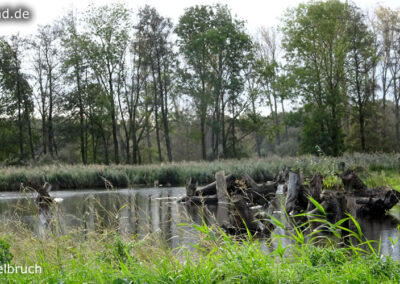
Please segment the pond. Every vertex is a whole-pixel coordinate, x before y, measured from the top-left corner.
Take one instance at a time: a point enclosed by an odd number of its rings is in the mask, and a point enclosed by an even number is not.
[[[175,188],[153,188],[110,190],[55,191],[50,193],[54,198],[63,198],[62,202],[56,206],[56,211],[54,215],[57,220],[58,229],[61,233],[66,234],[74,230],[83,231],[90,231],[106,229],[117,230],[120,234],[128,236],[134,235],[142,239],[151,233],[159,233],[172,248],[184,244],[196,243],[196,235],[190,223],[202,224],[203,217],[208,223],[213,223],[218,217],[218,205],[208,206],[206,211],[202,210],[196,206],[189,206],[175,202],[177,198],[185,194],[185,189],[181,187]],[[0,222],[7,222],[15,220],[24,224],[39,236],[44,230],[43,220],[38,216],[34,202],[35,193],[3,192],[0,195]],[[370,240],[381,240],[381,249],[383,254],[392,255],[395,259],[400,260],[400,244],[398,243],[393,247],[389,238],[395,239],[400,236],[397,228],[400,217],[400,206],[396,205],[391,211],[390,215],[380,219],[358,219],[365,237]],[[281,234],[286,234],[278,227],[274,233]],[[284,220],[283,214],[275,213],[276,217]]]

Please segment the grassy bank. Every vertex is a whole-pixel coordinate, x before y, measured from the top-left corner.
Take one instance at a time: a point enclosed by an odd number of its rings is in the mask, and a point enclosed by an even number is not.
[[[0,262],[12,265],[38,265],[43,269],[41,274],[0,274],[0,282],[23,283],[148,283],[256,283],[398,283],[400,279],[400,264],[389,257],[381,257],[375,250],[363,250],[360,246],[351,245],[339,248],[327,243],[318,246],[305,243],[300,233],[274,237],[279,239],[290,238],[294,243],[285,248],[279,245],[269,252],[263,248],[260,242],[249,237],[243,240],[238,240],[228,236],[216,228],[209,228],[205,226],[196,226],[195,233],[199,244],[171,249],[155,234],[149,235],[143,240],[132,238],[124,239],[113,232],[92,233],[84,235],[77,233],[59,237],[52,235],[41,241],[29,231],[10,229],[4,230],[4,225],[0,234]]]
[[[36,187],[41,185],[46,181],[51,183],[57,189],[104,188],[107,180],[115,187],[126,187],[138,185],[153,185],[155,180],[164,185],[183,185],[187,177],[191,176],[197,178],[202,185],[213,181],[215,172],[222,169],[229,173],[239,174],[245,172],[249,173],[257,182],[265,181],[267,177],[274,176],[285,166],[291,166],[296,169],[300,169],[307,175],[315,172],[332,173],[336,172],[339,161],[344,161],[349,167],[360,167],[367,170],[376,171],[387,171],[400,169],[399,154],[349,154],[338,158],[305,156],[290,158],[271,157],[260,159],[225,160],[210,162],[188,162],[154,165],[133,166],[127,165],[113,165],[109,166],[99,165],[55,165],[31,167],[6,167],[0,168],[0,191],[6,191],[19,190],[21,182],[26,186]]]

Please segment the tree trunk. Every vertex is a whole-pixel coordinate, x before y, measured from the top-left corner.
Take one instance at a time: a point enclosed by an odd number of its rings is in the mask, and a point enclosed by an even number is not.
[[[97,138],[95,132],[92,109],[91,105],[89,105],[89,116],[90,132],[92,139],[92,162],[95,163],[96,163],[96,144],[95,142]]]
[[[258,133],[258,130],[256,130],[255,135],[256,144],[256,148],[257,154],[260,159],[261,156],[261,137]],[[252,118],[254,125],[257,125],[258,127],[257,115],[256,111],[255,100],[254,99],[251,100],[252,112]]]
[[[362,152],[364,152],[366,151],[366,147],[365,130],[365,121],[363,108],[360,105],[359,110],[359,118],[360,130],[361,148]]]
[[[295,204],[297,201],[299,193],[299,178],[297,173],[289,172],[289,177],[287,195],[285,206],[286,213],[289,214],[295,209]]]
[[[229,203],[229,197],[227,189],[227,183],[225,177],[225,173],[224,171],[220,171],[215,174],[216,184],[216,190],[218,199],[218,203],[225,203],[225,204]]]
[[[274,119],[276,130],[276,141],[277,145],[280,145],[281,141],[280,135],[279,124],[278,114],[277,101],[276,95],[275,94],[273,95],[274,101]]]
[[[400,94],[397,93],[397,82],[396,78],[393,78],[393,87],[395,102],[395,122],[396,140],[396,149],[399,153],[400,149],[400,127],[399,122],[400,124],[399,117],[399,106]]]
[[[49,75],[48,73],[49,79],[49,103],[48,122],[48,145],[50,154],[53,159],[54,155],[54,141],[53,122],[53,82],[52,69],[50,65],[49,68]]]
[[[233,103],[232,104],[232,117],[231,122],[232,120],[231,127],[232,145],[232,153],[234,158],[237,158],[236,145],[235,127],[235,122],[236,118],[235,111]]]
[[[207,159],[206,148],[206,139],[205,126],[207,111],[207,106],[205,109],[203,105],[207,105],[207,102],[206,104],[201,100],[199,109],[200,117],[200,123],[201,139],[202,155],[202,159],[205,160]],[[202,92],[203,100],[205,100],[206,94],[205,89],[205,85],[206,83],[204,79],[204,75],[203,73],[201,77],[202,87]],[[203,61],[204,59],[204,47],[203,49]]]
[[[281,105],[282,109],[283,121],[285,121],[286,114],[285,111],[284,105],[284,101],[285,100],[281,99]],[[284,123],[285,127],[285,141],[288,141],[289,137],[288,136],[288,127],[286,123]]]
[[[121,101],[121,86],[122,82],[121,75],[119,72],[118,76],[117,95],[118,101],[118,105],[121,115],[121,122],[123,127],[123,131],[125,136],[125,145],[126,163],[130,165],[130,158],[131,160],[130,151],[130,138],[131,134],[129,128],[125,119],[124,112]],[[127,100],[128,102],[128,97]],[[129,102],[128,105],[129,107]]]
[[[172,163],[172,154],[170,142],[169,131],[168,116],[167,95],[166,91],[163,86],[163,82],[160,63],[160,56],[157,48],[157,64],[158,82],[160,94],[161,110],[164,129],[164,134],[166,146],[168,161]],[[165,82],[164,85],[166,84]]]
[[[202,159],[205,160],[207,159],[206,152],[206,142],[205,125],[205,119],[202,114],[200,118],[200,123],[201,139]]]
[[[42,138],[43,154],[47,154],[47,132],[46,117],[45,108],[43,104],[42,109]]]
[[[20,160],[23,160],[24,158],[24,153],[23,134],[22,114],[21,111],[22,113],[21,107],[22,109],[22,104],[21,100],[22,100],[21,96],[20,81],[18,77],[18,72],[17,74],[17,98],[18,116],[18,120],[19,136],[19,140],[20,156]]]
[[[151,150],[152,146],[150,138],[150,133],[149,124],[147,121],[146,130],[146,140],[148,151],[147,150],[148,154],[148,161],[151,165],[152,161],[152,157]]]
[[[160,163],[161,162],[163,161],[161,150],[160,136],[159,132],[158,115],[158,103],[157,86],[157,82],[155,77],[155,73],[153,64],[149,64],[151,65],[153,81],[154,99],[154,113],[155,119],[156,137],[158,153],[158,157]]]
[[[221,119],[220,117],[221,124],[222,130],[221,128],[222,140],[222,146],[223,158],[227,158],[228,155],[227,150],[227,140],[225,130],[225,105],[224,96],[225,95],[221,94]]]
[[[79,109],[80,129],[80,140],[81,156],[83,164],[87,164],[87,153],[85,145],[85,129],[84,106],[82,97],[82,93],[80,80],[79,67],[79,63],[76,59],[75,62],[75,72],[77,87],[78,97]]]
[[[110,91],[109,98],[111,109],[112,129],[113,140],[114,148],[114,155],[115,163],[119,165],[119,149],[117,133],[117,122],[115,110],[115,106],[113,90],[112,75],[111,71],[110,73],[109,71],[109,85]]]
[[[34,151],[33,138],[31,122],[30,116],[28,103],[26,99],[25,99],[24,103],[25,111],[24,109],[26,124],[27,122],[29,140],[29,144],[30,148],[31,156],[32,159],[35,160],[35,155]]]
[[[103,146],[105,157],[105,164],[108,165],[109,165],[110,162],[109,159],[108,145],[107,141],[103,127],[101,127],[101,134],[103,142]]]

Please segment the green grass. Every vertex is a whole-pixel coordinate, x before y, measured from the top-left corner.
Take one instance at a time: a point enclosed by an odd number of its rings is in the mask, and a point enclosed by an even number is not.
[[[365,184],[369,187],[374,188],[380,186],[388,186],[400,191],[400,172],[395,170],[382,170],[380,171],[373,171],[365,173],[362,174],[361,177]]]
[[[257,182],[263,182],[269,177],[274,176],[286,166],[290,166],[294,169],[299,169],[307,175],[318,172],[328,175],[332,175],[338,171],[337,166],[340,161],[344,161],[348,167],[359,168],[374,172],[389,171],[394,172],[400,170],[399,154],[349,154],[338,158],[310,156],[292,157],[281,158],[276,156],[260,159],[224,160],[209,162],[186,162],[166,164],[136,166],[126,165],[113,165],[109,166],[101,165],[66,165],[60,164],[32,167],[0,167],[0,191],[12,191],[19,190],[22,182],[25,186],[36,187],[40,186],[46,181],[52,183],[55,189],[105,188],[105,181],[109,181],[113,186],[118,188],[140,185],[153,185],[156,180],[163,185],[183,185],[188,177],[196,177],[201,184],[212,182],[216,171],[224,169],[226,173],[239,174],[247,171]]]
[[[400,282],[400,264],[389,257],[380,257],[376,251],[364,251],[355,245],[339,248],[329,242],[319,246],[301,241],[284,248],[280,245],[269,251],[262,248],[262,244],[250,236],[240,240],[226,235],[220,229],[194,225],[198,244],[171,249],[155,234],[147,236],[143,241],[135,238],[124,239],[113,232],[92,233],[83,235],[76,232],[65,236],[50,235],[43,241],[39,240],[30,232],[14,226],[5,233],[3,224],[1,236],[4,244],[9,242],[10,246],[0,246],[0,250],[12,253],[11,265],[40,265],[43,270],[41,274],[0,274],[0,282],[23,283],[185,283],[391,283]],[[274,236],[278,239],[294,237],[289,234],[285,236]]]
[[[172,249],[165,240],[161,232],[155,232],[139,239],[136,235],[120,236],[118,226],[112,230],[96,226],[96,231],[84,233],[85,229],[70,231],[67,235],[60,233],[56,216],[46,233],[39,238],[15,214],[6,222],[0,223],[0,264],[24,266],[38,265],[43,269],[41,274],[0,274],[0,283],[400,283],[400,264],[389,256],[380,256],[380,244],[374,246],[372,241],[366,239],[357,221],[350,215],[334,224],[325,219],[326,212],[321,208],[321,213],[310,220],[294,226],[292,222],[281,221],[271,216],[269,221],[281,229],[272,234],[270,238],[262,240],[254,238],[250,233],[240,237],[229,236],[216,226],[192,224],[193,230],[185,231],[185,238],[194,242]],[[323,224],[331,234],[327,237],[309,229],[314,222],[318,225]],[[345,243],[341,241],[340,231],[347,220],[351,223],[353,230],[346,229],[349,241]],[[389,239],[393,246],[400,240],[400,225],[396,237]],[[311,199],[317,208],[322,207],[315,200]],[[115,219],[115,212],[108,212]],[[189,224],[179,224],[185,228]],[[298,214],[303,217],[308,214]]]

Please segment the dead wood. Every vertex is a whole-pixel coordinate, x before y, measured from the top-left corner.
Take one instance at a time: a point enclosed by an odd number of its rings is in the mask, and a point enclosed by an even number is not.
[[[318,173],[313,176],[310,182],[310,186],[309,190],[310,192],[310,196],[318,202],[322,201],[321,200],[320,196],[321,194],[323,177],[322,174]],[[308,202],[307,211],[310,211],[314,209],[315,208],[314,204],[310,201]]]
[[[38,207],[39,211],[40,212],[44,211],[48,211],[53,203],[54,203],[54,199],[49,195],[51,188],[52,187],[50,183],[45,182],[45,184],[41,187],[35,188],[38,194],[35,201]]]
[[[225,175],[225,171],[220,171],[215,174],[216,184],[216,189],[218,201],[218,203],[229,203],[229,197]]]
[[[190,177],[187,179],[186,188],[186,196],[190,197],[194,196],[197,188],[198,183],[196,179],[194,178]]]
[[[217,193],[216,188],[216,182],[213,182],[207,185],[196,189],[195,194],[195,195],[200,196],[200,195],[204,196],[209,195],[213,195]],[[224,178],[226,179],[227,188],[230,188],[232,184],[236,179],[233,175],[228,175]]]
[[[352,169],[347,169],[349,170],[344,171],[340,176],[342,180],[346,193],[357,195],[358,195],[362,194],[366,189],[367,191],[367,187],[358,176]]]
[[[307,187],[301,184],[302,182],[302,177],[298,173],[290,172],[289,174],[289,178],[287,186],[287,196],[285,205],[285,209],[288,215],[293,215],[303,211],[307,208],[308,203],[308,199],[307,197],[309,193]]]

